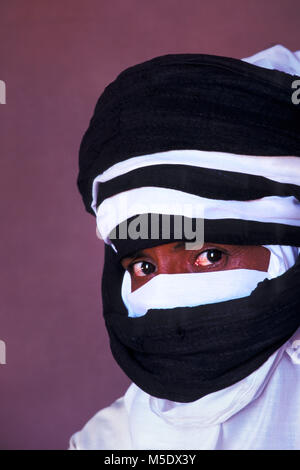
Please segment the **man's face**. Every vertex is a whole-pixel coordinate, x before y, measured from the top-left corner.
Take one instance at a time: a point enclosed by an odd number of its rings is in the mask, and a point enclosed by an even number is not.
[[[267,248],[260,246],[231,245],[211,243],[204,243],[201,249],[195,250],[186,249],[184,240],[181,242],[174,242],[142,250],[137,252],[131,256],[123,258],[121,262],[124,269],[128,270],[131,276],[132,292],[140,287],[159,274],[195,273],[239,269],[250,269],[262,271],[267,271],[269,266],[270,252]]]

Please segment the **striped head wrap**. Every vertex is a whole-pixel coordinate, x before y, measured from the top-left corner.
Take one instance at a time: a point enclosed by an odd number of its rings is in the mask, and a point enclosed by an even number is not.
[[[300,79],[299,75],[260,67],[249,62],[227,57],[203,54],[167,54],[130,67],[122,72],[107,86],[97,102],[94,113],[80,146],[78,185],[86,210],[96,217],[98,234],[106,243],[102,287],[104,315],[114,357],[130,378],[150,394],[176,401],[192,401],[208,393],[231,385],[259,367],[299,326],[300,299],[294,297],[299,285],[299,261],[280,278],[266,281],[247,298],[189,308],[180,307],[165,310],[162,321],[160,309],[154,309],[142,318],[129,318],[121,298],[121,286],[124,273],[119,262],[121,258],[135,251],[175,240],[174,233],[168,236],[132,238],[110,236],[124,222],[133,221],[142,214],[180,216],[193,221],[203,219],[205,240],[210,242],[245,245],[282,245],[299,247],[300,243],[300,107],[292,99],[294,82]],[[245,321],[233,326],[232,314],[243,317]],[[208,345],[205,339],[213,336],[218,339]],[[199,365],[203,361],[208,364],[204,372]],[[269,327],[260,331],[260,321]],[[226,361],[220,358],[226,350]]]

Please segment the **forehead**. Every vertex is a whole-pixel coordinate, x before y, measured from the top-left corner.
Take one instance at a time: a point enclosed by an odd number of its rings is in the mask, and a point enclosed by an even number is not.
[[[136,258],[149,255],[164,256],[171,256],[175,254],[181,255],[202,251],[209,248],[220,248],[226,249],[230,248],[232,250],[242,248],[240,245],[228,245],[213,243],[205,243],[201,246],[196,244],[195,245],[194,249],[191,249],[189,243],[187,249],[187,245],[183,240],[175,242],[164,244],[138,250],[127,256],[122,259],[129,259]]]

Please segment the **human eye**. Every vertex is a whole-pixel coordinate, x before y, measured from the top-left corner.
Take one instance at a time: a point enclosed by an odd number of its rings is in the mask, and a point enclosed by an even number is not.
[[[194,263],[196,267],[204,267],[211,266],[215,264],[219,263],[224,260],[225,254],[224,252],[219,249],[213,248],[212,249],[208,249],[200,253],[197,257]]]
[[[155,270],[155,266],[151,263],[147,261],[139,261],[133,263],[128,267],[132,274],[133,274],[138,277],[146,276],[152,274]]]

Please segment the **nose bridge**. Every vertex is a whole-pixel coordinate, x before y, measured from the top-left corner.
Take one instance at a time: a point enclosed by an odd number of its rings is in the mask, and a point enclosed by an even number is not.
[[[180,266],[180,263],[175,253],[174,253],[166,247],[165,248],[161,247],[159,248],[163,248],[161,250],[157,250],[156,255],[157,270],[157,274],[171,274],[178,273],[182,272],[182,266]]]
[[[173,272],[172,265],[172,263],[169,256],[165,256],[161,258],[160,258],[157,264],[157,270],[159,274],[168,274]]]

